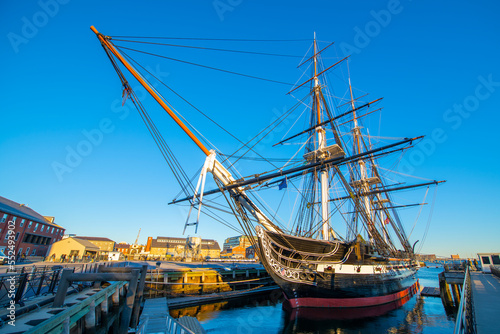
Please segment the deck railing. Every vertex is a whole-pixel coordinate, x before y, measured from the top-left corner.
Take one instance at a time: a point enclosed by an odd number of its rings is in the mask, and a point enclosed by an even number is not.
[[[469,267],[467,266],[463,285],[462,289],[461,294],[460,304],[458,309],[454,332],[454,334],[476,334],[476,327],[474,309],[472,291],[471,280],[470,276]]]

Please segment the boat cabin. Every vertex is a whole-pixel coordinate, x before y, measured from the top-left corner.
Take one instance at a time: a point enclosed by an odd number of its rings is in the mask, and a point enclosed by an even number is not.
[[[491,273],[491,270],[490,266],[500,266],[500,253],[477,253],[482,269],[483,273]]]

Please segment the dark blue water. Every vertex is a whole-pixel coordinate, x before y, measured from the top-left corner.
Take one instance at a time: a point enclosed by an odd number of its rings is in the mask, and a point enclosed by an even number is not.
[[[281,293],[276,292],[259,298],[213,304],[172,311],[172,316],[190,315],[196,316],[208,333],[254,334],[275,333],[313,334],[326,333],[453,333],[455,319],[453,315],[447,315],[439,297],[430,297],[414,296],[402,305],[385,305],[384,310],[380,307],[369,309],[337,311],[318,309],[302,309],[287,311],[283,309]],[[421,268],[417,274],[422,287],[438,287],[438,274],[444,269],[440,268]]]

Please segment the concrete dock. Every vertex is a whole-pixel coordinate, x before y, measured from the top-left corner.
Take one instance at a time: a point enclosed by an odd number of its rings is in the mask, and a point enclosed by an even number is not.
[[[485,274],[481,272],[472,272],[471,275],[473,300],[477,333],[480,334],[496,333],[499,331],[498,318],[500,315],[500,278],[491,274]]]

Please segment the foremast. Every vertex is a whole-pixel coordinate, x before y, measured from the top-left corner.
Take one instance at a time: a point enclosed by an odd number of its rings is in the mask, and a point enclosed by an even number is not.
[[[95,27],[91,26],[90,28],[96,35],[107,53],[111,52],[125,67],[146,90],[160,105],[167,113],[188,136],[206,156],[207,166],[207,171],[211,172],[216,180],[218,180],[225,187],[235,183],[237,181],[228,170],[217,160],[215,151],[207,148],[182,121],[168,106],[165,102],[125,58],[121,54],[110,41],[110,38],[99,33]],[[243,207],[249,213],[267,230],[273,232],[282,232],[251,200],[246,194],[242,187],[237,187],[229,190],[232,199]],[[121,77],[124,85],[124,89],[131,90],[127,82]]]

